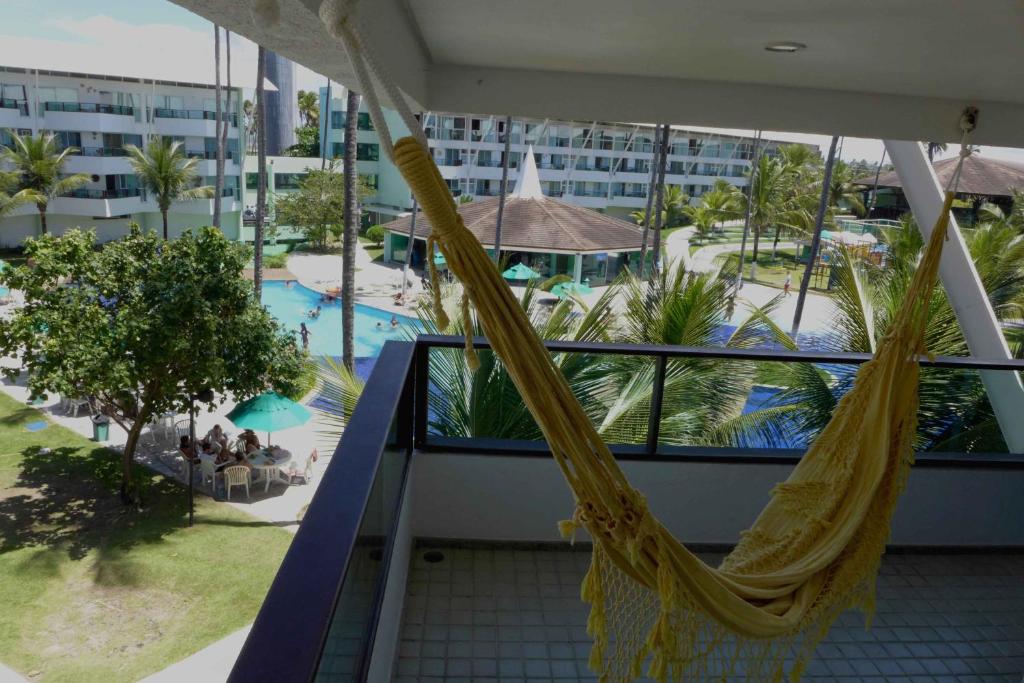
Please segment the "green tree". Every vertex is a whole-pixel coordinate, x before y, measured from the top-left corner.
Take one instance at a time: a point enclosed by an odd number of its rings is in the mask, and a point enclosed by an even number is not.
[[[47,234],[47,213],[49,202],[56,198],[67,194],[89,182],[89,176],[81,173],[67,175],[62,172],[66,157],[77,152],[77,148],[71,147],[60,148],[54,133],[43,132],[37,135],[20,135],[12,130],[8,130],[13,143],[0,151],[0,162],[8,163],[17,177],[18,196],[35,204],[40,216],[41,233]]]
[[[700,198],[701,206],[705,207],[714,217],[715,227],[728,220],[741,217],[745,203],[745,199],[739,188],[719,178],[715,183],[712,189],[702,194]]]
[[[834,210],[849,210],[861,217],[865,214],[865,207],[862,200],[861,194],[865,188],[853,182],[853,179],[857,177],[853,168],[848,163],[836,159],[834,166],[829,189],[829,205]]]
[[[387,233],[384,227],[380,224],[369,227],[364,235],[377,246],[381,246],[386,238]]]
[[[17,191],[17,175],[12,172],[4,171],[0,170],[0,219],[8,215],[20,205],[31,202],[31,191],[25,190]]]
[[[198,160],[194,158],[188,158],[182,148],[182,142],[158,137],[152,139],[143,150],[134,145],[125,146],[130,163],[140,182],[155,198],[162,217],[163,239],[169,239],[168,214],[172,202],[212,198],[214,194],[214,188],[210,186],[198,186],[200,178],[197,170]]]
[[[718,217],[717,213],[702,203],[701,205],[685,207],[685,212],[696,230],[700,241],[707,239],[713,231],[717,223]]]
[[[163,241],[153,232],[144,233],[134,224],[128,236],[97,250],[94,232],[75,229],[59,238],[48,235],[26,241],[25,253],[35,265],[7,268],[0,276],[6,285],[24,292],[26,302],[0,330],[0,353],[20,355],[22,368],[5,368],[10,378],[25,368],[32,397],[55,393],[89,397],[129,434],[122,456],[122,492],[126,502],[138,503],[132,472],[135,451],[142,429],[151,418],[166,411],[186,412],[189,395],[211,388],[221,403],[230,395],[240,400],[271,388],[288,394],[296,391],[304,360],[294,341],[252,297],[252,287],[241,275],[247,261],[247,250],[212,227],[186,233],[174,242]],[[244,334],[224,333],[228,330],[244,330]]]
[[[801,204],[795,199],[794,184],[797,177],[797,169],[789,165],[781,158],[765,155],[760,155],[751,193],[751,214],[750,223],[753,236],[752,259],[752,275],[758,259],[759,243],[761,235],[771,229],[775,230],[775,246],[783,229],[799,230],[807,227],[809,219]]]
[[[284,156],[302,157],[320,157],[320,135],[318,126],[302,126],[295,129],[297,142],[283,151]]]
[[[298,189],[288,194],[277,195],[275,199],[276,220],[279,225],[289,225],[301,231],[306,239],[317,249],[326,249],[330,238],[336,226],[342,225],[345,213],[344,177],[338,170],[339,162],[335,160],[328,162],[324,169],[306,169],[306,175],[299,183]],[[363,197],[369,196],[371,190],[364,183],[360,183],[359,187]]]
[[[666,185],[664,189],[664,194],[662,202],[662,206],[664,213],[664,225],[669,228],[676,227],[683,224],[688,215],[685,210],[688,205],[690,197],[677,185]]]
[[[319,128],[319,96],[317,92],[313,91],[306,91],[300,89],[297,93],[297,104],[300,117],[303,127]]]

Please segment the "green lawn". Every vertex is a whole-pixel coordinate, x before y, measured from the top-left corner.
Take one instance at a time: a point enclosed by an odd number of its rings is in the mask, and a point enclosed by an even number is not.
[[[359,241],[363,248],[370,256],[373,261],[383,261],[384,250],[383,245],[379,245],[361,234],[359,237]]]
[[[175,662],[252,622],[292,537],[289,533],[203,496],[197,497],[197,524],[191,530],[185,527],[187,508],[183,486],[139,467],[145,509],[141,512],[125,510],[117,497],[118,463],[117,455],[55,424],[32,434],[25,425],[45,419],[40,413],[0,393],[0,649],[0,661],[36,681],[135,681]]]
[[[760,249],[755,282],[772,287],[782,288],[787,274],[791,274],[793,291],[798,290],[800,281],[803,275],[805,264],[797,263],[795,257],[795,249],[780,249],[775,260],[771,259],[770,244],[767,249]],[[826,267],[821,277],[812,276],[810,289],[822,293],[828,293],[826,288],[828,281],[828,268]],[[739,254],[735,252],[718,258],[727,259],[724,263],[734,271],[738,268]],[[744,267],[744,277],[749,279],[751,274],[750,252],[749,245]]]

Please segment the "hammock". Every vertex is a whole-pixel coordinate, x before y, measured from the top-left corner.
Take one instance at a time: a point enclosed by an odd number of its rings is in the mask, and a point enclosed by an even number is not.
[[[832,418],[786,481],[777,485],[765,509],[718,568],[707,565],[670,534],[648,510],[643,494],[633,488],[600,438],[491,259],[462,222],[448,188],[431,158],[422,130],[395,86],[373,60],[348,1],[325,0],[319,11],[326,26],[344,44],[383,147],[391,156],[432,225],[428,254],[438,247],[451,271],[464,285],[463,314],[467,321],[472,303],[485,333],[543,433],[577,503],[571,518],[558,526],[566,538],[582,527],[593,538],[593,558],[580,592],[591,607],[587,628],[594,642],[588,665],[605,681],[633,680],[645,674],[656,680],[728,679],[779,680],[787,673],[796,680],[834,620],[847,608],[873,609],[875,579],[888,535],[891,516],[913,460],[912,440],[916,429],[918,362],[929,302],[934,287],[954,193],[946,192],[944,207],[896,320],[871,359],[860,368],[853,389],[841,399]],[[374,88],[379,85],[413,134],[392,145]],[[446,325],[437,287],[433,290],[441,328]],[[475,366],[475,354],[467,338],[466,361]]]

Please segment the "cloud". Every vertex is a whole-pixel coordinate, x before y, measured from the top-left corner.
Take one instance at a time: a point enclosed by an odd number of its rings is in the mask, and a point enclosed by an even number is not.
[[[10,35],[0,37],[0,64],[25,68],[34,68],[202,83],[214,83],[214,41],[212,28],[205,32],[182,26],[164,23],[132,24],[104,15],[96,15],[80,20],[54,19],[47,23],[69,35],[67,40]],[[232,63],[232,85],[253,89],[256,81],[257,46],[244,37],[232,34],[231,39]],[[303,89],[317,89],[325,82],[324,78],[300,65],[296,65],[296,87]],[[226,75],[226,62],[222,42],[222,80]]]

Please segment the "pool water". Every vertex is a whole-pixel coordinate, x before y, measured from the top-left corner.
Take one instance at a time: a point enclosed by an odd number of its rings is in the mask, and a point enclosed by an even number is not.
[[[270,281],[263,284],[262,300],[268,311],[290,332],[295,333],[297,340],[300,323],[305,322],[310,332],[309,350],[312,355],[338,357],[342,356],[342,312],[340,300],[330,304],[320,302],[320,293],[296,283],[287,288],[283,281]],[[380,353],[385,342],[389,340],[408,340],[422,328],[418,320],[400,315],[395,316],[400,324],[393,329],[390,324],[392,313],[357,303],[355,307],[354,334],[356,359],[375,359]],[[318,305],[322,307],[320,316],[312,319],[306,314]]]

